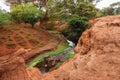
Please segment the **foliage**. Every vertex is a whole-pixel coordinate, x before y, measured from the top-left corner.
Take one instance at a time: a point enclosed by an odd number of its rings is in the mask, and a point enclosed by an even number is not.
[[[46,6],[47,12],[48,12],[48,16],[53,19],[62,19],[63,20],[69,18],[71,15],[76,14],[80,16],[84,16],[83,17],[85,16],[90,19],[96,17],[98,13],[97,10],[93,4],[89,2],[85,1],[80,1],[78,0],[76,3],[72,0],[49,0]]]
[[[65,43],[61,43],[61,44],[57,46],[59,47],[55,50],[46,52],[47,53],[41,54],[34,59],[26,65],[28,66],[29,67],[35,66],[37,63],[41,62],[42,59],[46,57],[57,55],[64,51],[65,50],[69,48],[69,45]]]
[[[71,56],[72,58],[74,54],[73,50],[72,52],[69,52],[66,56],[67,59],[71,58]]]
[[[81,2],[77,4],[76,11],[74,12],[73,13],[83,17],[85,17],[89,19],[90,19],[94,18],[98,16],[98,11],[92,3],[86,2]]]
[[[68,23],[69,27],[64,30],[63,31],[62,33],[70,40],[76,43],[77,43],[77,42],[83,31],[84,31],[88,28],[88,24],[87,23],[88,19],[84,17],[81,17],[77,15],[73,15],[73,17],[72,15],[68,21]]]
[[[15,43],[11,41],[7,42],[6,44],[8,47],[15,46]]]
[[[110,15],[115,15],[120,14],[120,2],[115,2],[117,3],[113,3],[108,7],[102,9],[101,12],[103,16]]]
[[[33,27],[35,23],[42,18],[43,14],[41,10],[37,9],[38,8],[33,5],[23,4],[20,5],[15,6],[14,5],[11,9],[12,18],[17,21],[20,22],[18,21],[22,21],[26,23],[30,23]]]
[[[9,23],[11,19],[11,15],[10,14],[0,10],[0,27],[1,29],[3,25]]]
[[[120,2],[116,2],[114,3],[113,3],[110,5],[113,9],[114,7],[114,14],[120,14]]]
[[[107,7],[101,10],[102,15],[106,16],[109,15],[114,15],[114,9],[111,7]]]

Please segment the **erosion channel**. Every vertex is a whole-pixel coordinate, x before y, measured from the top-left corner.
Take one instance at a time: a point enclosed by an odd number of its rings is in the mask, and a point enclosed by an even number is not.
[[[63,43],[60,44],[56,50],[48,52],[46,52],[42,54],[41,54],[34,58],[26,64],[28,65],[26,66],[30,67],[34,66],[35,67],[39,68],[39,69],[43,74],[56,69],[57,68],[64,62],[70,58],[74,55],[74,50],[75,44],[73,42],[66,39],[66,43],[65,44]]]

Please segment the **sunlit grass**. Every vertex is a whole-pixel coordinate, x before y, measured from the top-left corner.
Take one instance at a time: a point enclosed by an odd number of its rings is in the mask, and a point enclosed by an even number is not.
[[[41,54],[35,58],[30,62],[27,64],[27,67],[31,67],[34,66],[38,63],[45,57],[46,57],[59,54],[70,47],[69,46],[66,42],[66,45],[65,43],[61,43],[56,50],[52,51],[42,54]]]
[[[75,51],[70,51],[72,52],[69,52],[66,56],[67,59],[71,58],[72,56],[73,58],[74,52]]]

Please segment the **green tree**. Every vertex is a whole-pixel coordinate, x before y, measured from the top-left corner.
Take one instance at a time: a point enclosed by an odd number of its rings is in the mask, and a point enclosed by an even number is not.
[[[114,14],[120,14],[120,2],[116,2],[114,3],[113,3],[110,5],[113,9],[114,7]]]
[[[85,1],[75,2],[72,0],[49,0],[46,6],[47,12],[48,10],[48,15],[50,18],[61,19],[66,19],[71,15],[76,14],[80,16],[85,16],[91,18],[89,19],[96,17],[98,13],[97,14],[97,9],[95,7],[92,3],[86,1],[85,3]]]
[[[100,10],[103,16],[110,15],[115,15],[120,14],[120,2],[114,2],[116,3],[112,3],[109,7],[104,8],[101,10]]]
[[[37,7],[33,5],[23,4],[15,6],[14,5],[11,9],[11,14],[13,19],[19,22],[20,21],[22,21],[26,23],[30,23],[33,27],[35,23],[42,18],[43,14],[43,12],[41,10],[37,9]]]
[[[114,15],[114,8],[110,7],[105,7],[107,8],[103,8],[101,11],[102,15],[105,16],[110,15]]]
[[[77,15],[73,15],[69,18],[68,22],[68,26],[69,24],[68,28],[64,29],[62,33],[70,40],[76,43],[77,43],[77,42],[83,31],[85,31],[88,27],[88,23],[87,25],[88,18],[84,17],[81,17]]]
[[[8,13],[4,11],[0,10],[0,27],[1,29],[3,25],[9,23],[11,19],[11,15]]]

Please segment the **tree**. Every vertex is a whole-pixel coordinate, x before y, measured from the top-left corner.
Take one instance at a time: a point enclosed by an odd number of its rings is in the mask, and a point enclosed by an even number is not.
[[[101,12],[103,16],[110,15],[115,15],[120,14],[120,2],[115,2],[117,3],[113,3],[108,7],[102,9]]]
[[[97,16],[98,12],[97,14],[97,10],[93,4],[89,2],[82,1],[78,2],[74,2],[74,0],[49,0],[47,4],[46,8],[48,12],[48,16],[51,18],[60,19],[67,19],[67,17],[69,17],[71,15],[76,14],[80,16],[85,16],[90,18],[90,19]]]
[[[106,16],[109,15],[114,15],[114,8],[110,7],[105,7],[107,8],[103,8],[101,11],[102,15]]]
[[[13,6],[14,5],[23,4],[30,3],[30,2],[34,4],[36,6],[40,8],[46,5],[46,4],[48,0],[6,0],[6,2],[11,4]],[[37,2],[37,3],[36,4],[36,2]]]
[[[11,15],[10,14],[5,12],[5,11],[0,10],[0,27],[1,29],[3,25],[9,23],[11,19]]]
[[[33,27],[36,22],[42,18],[43,14],[41,10],[37,9],[37,7],[33,5],[23,4],[15,6],[14,5],[11,9],[11,14],[13,19],[19,22],[20,21],[22,21],[26,23],[30,23],[32,26]]]
[[[110,5],[113,9],[114,7],[114,14],[120,14],[120,2],[116,2],[114,3],[113,3]]]
[[[68,28],[64,29],[62,33],[70,40],[74,42],[74,43],[78,43],[77,42],[83,31],[84,31],[88,28],[88,24],[87,23],[88,19],[85,17],[81,17],[77,15],[73,15],[69,18],[68,22],[68,26],[69,24]]]

